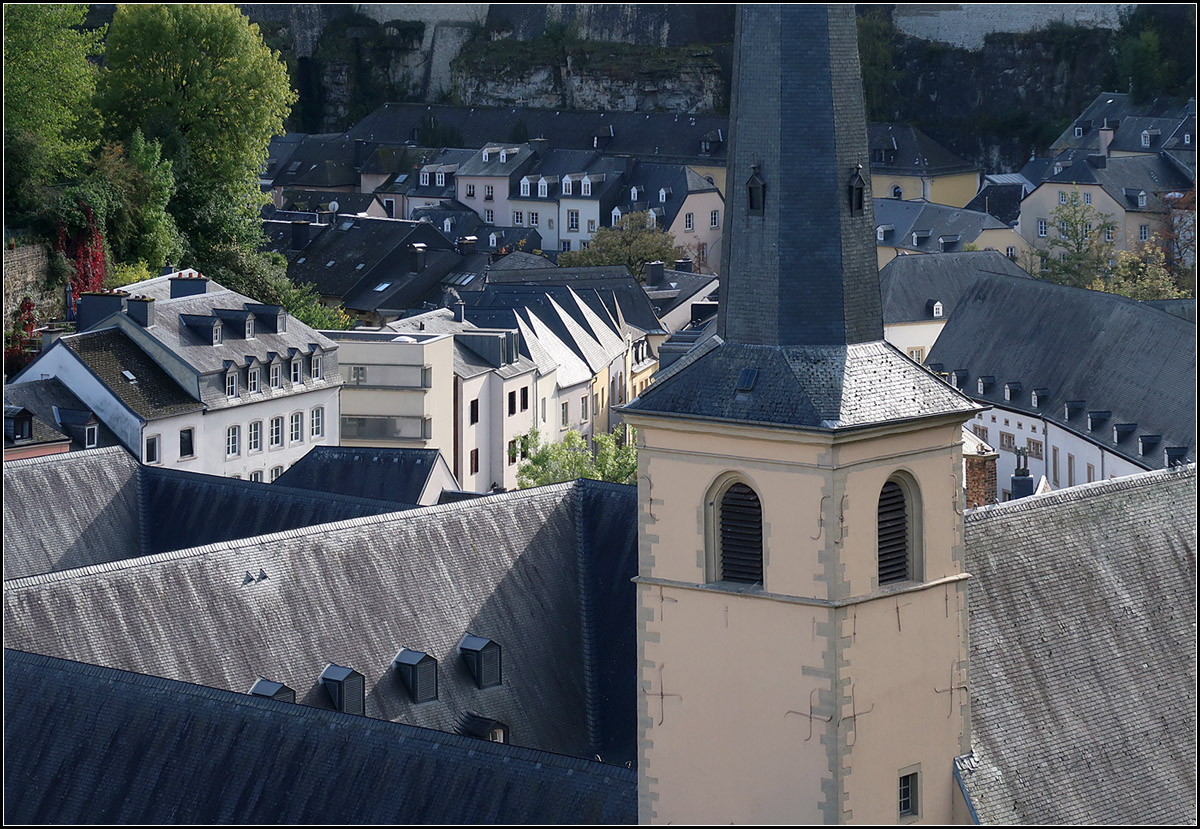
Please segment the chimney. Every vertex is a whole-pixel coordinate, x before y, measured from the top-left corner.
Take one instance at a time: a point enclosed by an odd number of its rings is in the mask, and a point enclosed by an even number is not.
[[[78,302],[76,324],[78,332],[83,332],[88,330],[104,319],[113,314],[125,311],[129,294],[123,291],[115,290],[111,291],[85,292],[81,295]]]
[[[172,266],[169,260],[167,260],[164,265],[160,273],[161,276],[169,275],[175,272],[175,270]]]
[[[460,237],[457,241],[458,251],[463,256],[469,255],[474,253],[476,249],[477,237],[473,236]]]
[[[62,336],[65,330],[52,324],[45,327],[42,331],[41,351],[45,351]]]
[[[458,302],[454,303],[453,308],[455,321],[461,323],[465,321],[465,304],[461,299]]]
[[[308,245],[310,234],[310,222],[301,220],[291,221],[291,237],[290,248],[293,250],[301,250]]]
[[[1109,126],[1107,117],[1102,126],[1098,132],[1099,140],[1099,150],[1100,154],[1106,157],[1109,155],[1109,150],[1114,134],[1114,128]]]
[[[411,247],[414,254],[414,264],[413,271],[419,273],[424,270],[426,265],[427,249],[426,244],[417,242],[419,243],[413,243]]]
[[[127,312],[130,318],[135,321],[144,328],[148,328],[154,325],[153,306],[154,298],[145,296],[133,296],[128,299],[127,306]]]
[[[205,294],[207,291],[207,285],[208,279],[202,275],[182,276],[170,277],[170,299]]]
[[[973,452],[964,452],[965,484],[965,496],[967,509],[995,503],[997,490],[997,464],[998,454],[993,451],[988,451],[988,447],[981,442],[977,450]]]
[[[664,270],[665,266],[662,261],[656,261],[648,264],[649,270],[649,284],[652,286],[660,286],[664,280]]]
[[[692,261],[689,259],[677,259],[674,264],[674,270],[687,273],[692,273]]]
[[[1016,452],[1017,460],[1017,467],[1011,478],[1010,490],[1012,500],[1030,496],[1035,492],[1035,482],[1028,469],[1027,451],[1019,448]]]
[[[1107,156],[1103,154],[1091,154],[1086,157],[1089,165],[1096,169],[1105,169],[1107,165]]]
[[[531,139],[528,142],[531,148],[535,153],[544,154],[548,148],[548,139],[542,137]]]

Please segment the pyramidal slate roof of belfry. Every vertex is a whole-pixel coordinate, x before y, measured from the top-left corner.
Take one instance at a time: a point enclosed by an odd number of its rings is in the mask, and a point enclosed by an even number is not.
[[[615,824],[636,822],[636,772],[627,768],[240,693],[6,649],[4,665],[6,711],[4,741],[6,760],[4,815],[7,824],[334,824]]]
[[[866,118],[861,86],[853,6],[744,6],[738,14],[739,42],[751,31],[754,48],[738,48],[735,58],[727,199],[718,336],[706,348],[692,350],[624,410],[631,413],[810,429],[854,428],[887,421],[963,414],[976,408],[968,399],[885,343],[870,182]],[[793,239],[797,226],[805,228],[805,249],[798,254]],[[787,48],[802,32],[808,48]]]
[[[1093,483],[966,512],[964,568],[972,574],[969,596],[972,753],[956,759],[956,774],[980,823],[1063,825],[1196,824],[1196,808],[1196,465],[1191,465]]]
[[[636,693],[635,592],[637,539],[635,487],[591,481],[579,481],[444,505],[364,517],[6,581],[6,647],[242,693],[260,676],[291,687],[302,705],[332,709],[331,698],[318,679],[328,662],[354,669],[366,677],[366,716],[452,732],[466,711],[507,724],[512,744],[619,763],[633,760]],[[438,700],[414,704],[391,662],[403,647],[438,659]],[[466,633],[495,641],[501,648],[502,684],[480,690],[458,649]]]

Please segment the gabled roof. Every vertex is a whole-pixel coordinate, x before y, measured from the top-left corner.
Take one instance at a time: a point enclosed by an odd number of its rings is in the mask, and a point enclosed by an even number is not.
[[[500,269],[494,266],[488,273],[488,285],[503,285],[512,284],[569,287],[590,303],[589,293],[594,292],[613,318],[618,310],[625,322],[645,332],[661,332],[663,328],[643,288],[624,266],[603,266],[567,268]],[[710,282],[713,276],[703,277]]]
[[[54,440],[70,439],[72,450],[86,449],[86,427],[94,424],[97,428],[95,448],[100,447],[119,446],[120,442],[108,427],[98,420],[93,412],[56,377],[43,380],[33,380],[16,384],[9,384],[4,387],[5,404],[23,407],[34,414],[34,438],[38,436],[39,425],[48,432],[47,437]]]
[[[718,281],[718,277],[712,274],[706,274],[687,272],[664,268],[662,282],[658,285],[644,284],[643,288],[654,309],[656,316],[661,319],[677,308],[686,303],[703,299],[699,293]]]
[[[1032,188],[1028,183],[1021,182],[997,183],[987,182],[974,198],[965,205],[965,209],[988,214],[1012,228],[1018,223],[1020,216],[1020,203]]]
[[[916,200],[906,201],[887,198],[875,198],[874,203],[876,227],[886,226],[883,241],[876,239],[876,245],[898,248],[923,253],[951,252],[975,241],[983,231],[995,229],[1008,230],[1009,226],[986,213]],[[914,244],[914,232],[918,238]]]
[[[240,692],[260,675],[293,688],[301,704],[330,709],[329,694],[317,679],[329,662],[355,669],[366,677],[366,715],[450,732],[466,710],[507,724],[513,744],[620,763],[633,759],[636,696],[635,593],[631,580],[637,570],[636,490],[632,487],[581,481],[391,514],[352,519],[65,572],[8,581],[4,586],[8,617],[4,629],[7,647]],[[401,647],[427,652],[439,661],[438,701],[415,704],[389,667]],[[502,649],[502,685],[479,690],[457,648],[467,632],[496,641]]]
[[[411,508],[382,491],[368,497],[351,497],[331,491],[318,496],[307,490],[141,465],[119,448],[112,447],[5,463],[4,579],[10,579],[110,562],[231,539]]]
[[[897,256],[880,269],[880,278],[885,324],[925,321],[931,319],[928,307],[929,300],[940,301],[943,306],[943,317],[951,318],[963,293],[981,276],[989,274],[1022,279],[1032,278],[1029,274],[997,251],[975,251],[940,254],[935,256]]]
[[[1148,103],[1136,103],[1128,93],[1101,92],[1050,146],[1052,152],[1081,148],[1091,150],[1099,150],[1099,129],[1106,123],[1115,128],[1114,141],[1127,141],[1126,135],[1131,134],[1135,131],[1126,129],[1126,120],[1148,118],[1176,124],[1195,114],[1195,98],[1185,101],[1167,98],[1157,98]],[[1135,137],[1136,145],[1128,148],[1141,152],[1140,140]],[[1082,127],[1083,136],[1075,137],[1076,127]]]
[[[672,164],[638,161],[620,180],[620,189],[616,195],[615,204],[623,214],[651,210],[660,218],[660,226],[666,229],[673,225],[688,196],[696,193],[717,191],[716,186],[682,164]],[[638,190],[638,199],[635,203],[631,201],[632,189],[635,185]],[[602,222],[607,223],[610,216],[601,216]],[[660,195],[666,195],[666,201],[660,199]]]
[[[1188,459],[1196,459],[1195,324],[1125,297],[1053,284],[1045,281],[982,276],[965,292],[927,357],[927,365],[941,365],[945,371],[968,370],[966,393],[980,402],[1041,417],[1147,468],[1161,468],[1165,447],[1186,447]],[[1088,431],[1087,411],[1109,411],[1112,416],[1094,431]],[[1003,386],[1009,382],[1020,382],[1026,390],[1018,400],[1005,401]],[[1149,455],[1140,454],[1138,436],[1157,435],[1162,438]],[[1136,424],[1136,432],[1114,442],[1113,425]],[[979,395],[976,378],[991,375],[997,379],[990,389]],[[1027,390],[1047,389],[1034,410]],[[1065,403],[1084,400],[1085,406],[1067,417]]]
[[[957,156],[915,127],[905,124],[870,122],[868,126],[868,140],[871,172],[910,176],[927,176],[979,172],[979,168]]]
[[[971,710],[973,754],[955,763],[979,823],[1063,825],[1194,824],[1196,820],[1196,601],[1196,466],[1187,467],[1104,481],[969,511],[965,523],[965,568],[972,576],[969,593]]]
[[[1170,208],[1161,196],[1172,191],[1184,192],[1193,185],[1176,165],[1159,155],[1149,156],[1110,157],[1103,160],[1103,165],[1099,167],[1092,157],[1075,162],[1056,173],[1051,170],[1040,186],[1049,187],[1074,184],[1092,184],[1100,186],[1121,207],[1130,212],[1167,212]],[[1146,204],[1139,207],[1138,196],[1141,192],[1146,194]]]
[[[303,212],[330,211],[351,215],[365,213],[373,206],[378,206],[382,211],[383,205],[379,196],[373,193],[337,193],[326,191],[319,191],[292,189],[284,189],[282,196],[282,205],[280,210],[292,212]],[[337,204],[336,210],[331,206]]]
[[[440,460],[438,449],[408,449],[396,448],[316,446],[284,472],[273,484],[320,492],[375,499],[386,496],[388,500],[406,504],[418,504]]]
[[[534,153],[529,144],[521,144],[487,142],[468,159],[460,164],[457,173],[458,177],[511,177],[519,173],[523,174],[527,173],[534,161]],[[488,160],[484,160],[485,151],[488,155]],[[501,154],[505,160],[501,162]]]
[[[7,691],[5,821],[11,823],[222,824],[542,824],[636,823],[636,773],[626,768],[249,695],[242,689],[224,690],[15,651],[5,651],[5,686]]]

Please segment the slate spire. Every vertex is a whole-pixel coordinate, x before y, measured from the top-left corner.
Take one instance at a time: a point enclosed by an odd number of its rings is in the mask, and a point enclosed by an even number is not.
[[[727,343],[780,346],[844,345],[884,339],[870,184],[866,120],[853,5],[741,5],[737,7],[729,163],[727,179],[719,333]]]

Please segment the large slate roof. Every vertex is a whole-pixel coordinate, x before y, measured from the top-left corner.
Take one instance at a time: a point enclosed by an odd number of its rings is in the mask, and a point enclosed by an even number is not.
[[[868,125],[868,140],[872,156],[870,166],[871,172],[910,176],[945,175],[959,173],[979,172],[979,168],[957,156],[911,125],[873,122]]]
[[[1170,191],[1184,192],[1192,187],[1192,182],[1178,167],[1162,156],[1130,156],[1126,157],[1110,157],[1099,167],[1090,159],[1084,159],[1063,168],[1061,172],[1054,174],[1051,169],[1042,186],[1085,184],[1097,184],[1112,198],[1128,212],[1166,213],[1171,207],[1161,196]],[[1139,208],[1137,195],[1142,192],[1146,193],[1146,205]]]
[[[932,319],[929,300],[940,301],[943,305],[943,318],[950,318],[963,294],[980,276],[989,274],[1014,278],[1031,279],[1030,275],[998,251],[950,252],[927,256],[897,256],[880,270],[880,277],[884,319],[887,324],[926,321]]]
[[[877,241],[877,245],[898,248],[920,253],[936,253],[961,251],[964,246],[974,242],[984,230],[1008,229],[1008,225],[988,213],[916,200],[905,201],[877,197],[874,201],[876,226],[889,226],[882,241]],[[924,232],[914,243],[913,232]],[[942,239],[947,239],[944,249]]]
[[[644,332],[663,333],[662,324],[642,286],[623,265],[568,268],[529,268],[498,270],[494,268],[488,272],[488,285],[513,284],[570,287],[586,302],[590,302],[592,294],[599,299],[611,318],[620,318]],[[713,276],[703,277],[710,282]]]
[[[1127,149],[1138,152],[1145,152],[1140,143],[1140,130],[1126,129],[1126,119],[1147,119],[1156,122],[1165,137],[1174,132],[1175,127],[1195,115],[1195,98],[1185,101],[1163,97],[1144,103],[1137,103],[1128,93],[1101,92],[1050,146],[1053,153],[1071,149],[1099,150],[1099,130],[1106,122],[1115,129],[1112,147],[1116,149]],[[1078,138],[1074,135],[1076,126],[1083,127],[1083,135]],[[1151,146],[1150,151],[1157,152],[1161,147]]]
[[[137,464],[124,450],[114,447],[7,462],[4,477],[4,579],[10,579],[122,560],[199,545],[410,508],[408,503],[324,493]]]
[[[722,342],[715,336],[677,362],[634,401],[621,408],[625,411],[768,426],[828,430],[860,427],[878,423],[976,411],[976,406],[965,396],[913,362],[888,343],[881,341],[839,346],[761,346]]]
[[[1149,469],[1162,467],[1165,447],[1185,447],[1188,459],[1196,459],[1196,327],[1190,322],[1142,303],[1116,295],[1058,285],[1043,281],[983,276],[964,293],[925,362],[947,372],[965,369],[968,373],[964,390],[977,401],[1043,418]],[[1138,437],[1155,434],[1163,439],[1149,455],[1140,455]],[[1136,424],[1136,431],[1115,443],[1113,429],[1116,424]],[[1088,431],[1088,411],[1111,413],[1094,431]],[[1009,401],[1004,398],[1005,383],[1020,382],[1022,390]],[[979,394],[977,378],[991,376],[995,382]],[[1065,403],[1082,400],[1083,406],[1066,417]],[[1038,409],[1032,406],[1030,391],[1040,388]]]
[[[971,574],[969,597],[971,710],[974,754],[958,761],[959,771],[980,823],[1106,825],[1196,824],[1196,466],[1104,481],[969,511],[965,523],[966,568]]]
[[[296,824],[300,825],[511,824],[636,823],[636,773],[631,769],[238,693],[15,651],[5,651],[5,819],[7,824]]]
[[[379,498],[406,504],[418,504],[440,454],[437,449],[422,449],[316,446],[284,472],[274,484],[319,492],[335,493],[354,497]]]
[[[965,205],[965,209],[988,214],[1012,228],[1019,223],[1021,202],[1031,189],[1025,182],[987,182],[974,198]]]
[[[631,580],[637,570],[636,491],[632,487],[583,481],[450,504],[344,521],[6,582],[6,645],[16,649],[241,692],[259,676],[290,686],[303,704],[328,709],[331,699],[317,679],[328,662],[353,668],[366,676],[366,715],[452,732],[467,710],[507,724],[513,744],[620,763],[634,759],[636,686],[635,595]],[[423,651],[440,661],[438,701],[414,704],[389,667],[401,647]],[[502,685],[478,690],[457,648],[466,633],[492,639],[502,648]]]
[[[57,378],[4,385],[4,405],[15,405],[29,410],[35,414],[34,437],[38,437],[38,425],[40,420],[49,433],[47,438],[57,440],[68,437],[71,441],[71,448],[77,450],[86,448],[85,426],[94,419],[97,427],[97,440],[94,448],[119,446],[120,442],[112,431],[96,418],[89,408]],[[10,444],[6,435],[6,448]]]

